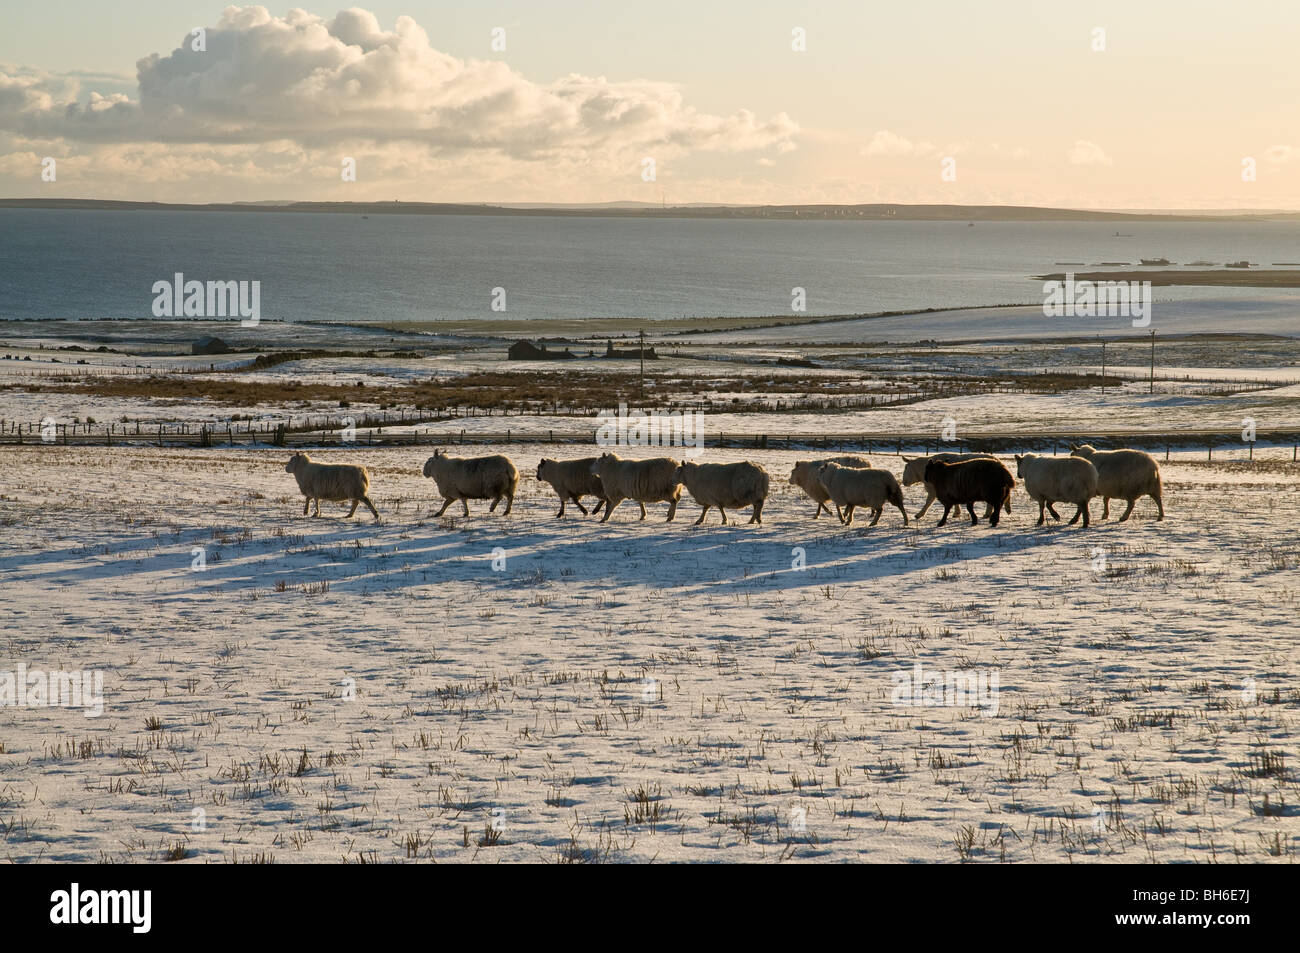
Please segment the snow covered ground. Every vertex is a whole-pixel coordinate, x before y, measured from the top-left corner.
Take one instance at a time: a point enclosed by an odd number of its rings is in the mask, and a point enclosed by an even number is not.
[[[1166,521],[1145,500],[1127,524],[1037,528],[1021,491],[1002,527],[936,526],[936,512],[908,529],[890,512],[873,528],[809,519],[814,506],[784,482],[795,453],[708,451],[705,460],[757,458],[775,477],[764,526],[691,526],[699,509],[687,502],[671,525],[657,503],[644,523],[626,502],[610,523],[554,517],[555,497],[533,478],[538,457],[578,455],[579,447],[478,448],[512,454],[524,475],[514,513],[432,519],[438,501],[417,450],[319,451],[318,458],[366,463],[383,521],[346,520],[338,503],[307,519],[281,450],[18,447],[0,449],[0,671],[100,671],[104,713],[45,706],[0,707],[0,849],[5,860],[382,861],[742,860],[1295,862],[1300,845],[1296,731],[1300,716],[1298,478],[1289,450],[1257,452],[1253,465],[1177,454],[1165,468]],[[958,675],[975,697],[903,696],[904,685]],[[923,495],[906,491],[913,514]]]
[[[1290,290],[1261,293],[1254,289],[1195,289],[1194,297],[1181,288],[1179,294],[1170,294],[1168,289],[1156,288],[1149,326],[1134,327],[1128,317],[1044,317],[1042,305],[964,309],[686,335],[682,338],[698,344],[744,344],[765,343],[820,344],[883,341],[887,342],[1036,339],[1105,335],[1109,337],[1144,337],[1151,329],[1163,334],[1226,333],[1258,333],[1300,336],[1300,292]]]

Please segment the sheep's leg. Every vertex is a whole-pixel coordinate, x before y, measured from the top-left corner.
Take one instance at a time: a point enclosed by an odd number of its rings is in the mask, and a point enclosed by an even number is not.
[[[647,513],[644,501],[637,500],[638,504],[640,508],[640,520],[644,521],[647,517]]]
[[[514,492],[512,491],[506,494],[506,506],[502,516],[509,516],[512,510]]]
[[[922,518],[936,499],[936,497],[932,489],[927,486],[927,497],[925,503],[915,516],[914,518],[918,520]]]
[[[838,515],[843,523],[844,515],[840,508],[839,504],[836,504],[837,515]]]
[[[307,517],[311,502],[311,497],[304,497],[304,506],[302,516]]]
[[[845,525],[852,525],[854,516],[855,504],[846,504],[841,515],[841,522]]]
[[[702,524],[710,507],[708,505],[704,505],[701,513],[697,521],[693,524],[697,526]]]
[[[1074,525],[1082,518],[1084,528],[1088,527],[1089,523],[1089,516],[1087,508],[1087,502],[1080,504],[1076,504],[1076,513],[1069,522],[1069,525]]]
[[[829,513],[831,511],[826,506],[824,501],[818,501],[816,510],[813,518],[817,519],[822,511],[825,510]]]
[[[951,508],[951,505],[945,503],[943,516],[937,525],[937,527],[941,527],[945,525],[948,519]]]
[[[1046,516],[1045,511],[1045,500],[1039,499],[1040,515],[1036,525],[1040,526],[1044,525]]]
[[[608,501],[603,497],[599,497],[597,505],[591,510],[591,515],[596,515],[603,507],[607,509],[608,507]]]
[[[1157,503],[1158,509],[1158,520],[1164,520],[1164,513],[1162,500],[1162,496],[1157,494],[1149,494],[1153,500]]]
[[[442,507],[434,516],[435,519],[441,517],[450,504],[455,501],[451,498],[446,498]]]
[[[883,503],[881,506],[874,509],[873,514],[873,518],[869,524],[869,527],[874,527],[878,522],[883,510]]]
[[[574,504],[578,507],[584,516],[588,515],[588,512],[582,504],[578,495],[574,493],[572,500]],[[562,499],[562,507],[563,505],[563,497]]]
[[[905,527],[909,525],[909,520],[907,512],[903,504],[899,503],[900,504],[894,504],[899,510],[904,520]]]
[[[493,513],[496,507],[503,497],[500,495],[496,495],[492,500],[492,502],[489,508],[489,513]]]
[[[623,501],[623,497],[606,497],[606,510],[604,515],[600,522],[604,523],[609,520],[613,512]]]
[[[467,498],[463,497],[462,496],[461,500],[463,508],[463,514],[466,518],[470,515],[467,501]]]
[[[314,508],[313,517],[320,517],[320,498],[314,498]]]
[[[372,513],[376,520],[380,519],[378,512],[370,498],[367,496],[362,496],[360,501],[365,503]]]
[[[971,525],[978,525],[979,519],[975,514],[973,506],[973,503],[967,503],[966,506],[968,513],[971,519]]]
[[[761,499],[753,505],[753,513],[749,522],[750,524],[757,523],[762,524],[761,515],[765,501]]]
[[[1102,518],[1105,519],[1109,518],[1109,496],[1103,496],[1103,511]]]
[[[360,500],[355,498],[351,500],[352,505],[351,509],[345,518],[349,519],[353,517],[359,504]]]
[[[566,498],[562,493],[560,496],[560,507],[555,517],[556,518],[562,518],[565,513]]]
[[[672,522],[673,520],[680,500],[675,498],[671,500],[666,522]]]
[[[726,516],[725,511],[720,505],[718,508],[720,513],[722,517],[722,523],[725,525],[729,524]]]
[[[1061,517],[1052,504],[1053,501],[1046,501],[1046,508],[1050,513],[1054,520],[1059,520]]]
[[[1127,507],[1122,517],[1120,517],[1119,522],[1124,522],[1128,519],[1132,512],[1136,503],[1136,499],[1129,499],[1127,502]]]

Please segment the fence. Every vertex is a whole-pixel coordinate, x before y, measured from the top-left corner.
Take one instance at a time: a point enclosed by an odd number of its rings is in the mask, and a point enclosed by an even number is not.
[[[1037,451],[1060,453],[1068,450],[1070,443],[1092,443],[1100,448],[1131,447],[1168,455],[1174,450],[1204,449],[1210,461],[1216,450],[1245,448],[1251,460],[1256,445],[1292,448],[1292,461],[1300,460],[1300,430],[1257,431],[1255,441],[1244,442],[1239,428],[1188,431],[1147,431],[1132,429],[1114,429],[1101,432],[1072,432],[1048,430],[972,432],[947,442],[932,433],[728,433],[716,431],[699,435],[703,447],[878,453],[990,452]],[[62,427],[51,431],[0,434],[0,443],[35,445],[98,446],[121,444],[179,447],[237,446],[318,447],[343,446],[392,447],[447,445],[573,444],[597,447],[596,429],[570,431],[509,429],[502,431],[419,432],[385,433],[381,427],[355,429],[355,434],[334,430],[305,430],[296,432],[255,426],[218,428],[160,427],[138,427],[131,433],[116,433],[105,429]],[[663,446],[668,455],[680,455],[681,446]]]

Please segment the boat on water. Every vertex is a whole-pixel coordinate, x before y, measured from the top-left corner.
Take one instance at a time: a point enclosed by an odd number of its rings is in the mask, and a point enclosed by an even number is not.
[[[1124,233],[1122,234],[1118,231],[1114,233],[1114,237],[1133,237],[1132,233]]]
[[[1146,259],[1144,258],[1140,260],[1142,266],[1167,266],[1175,264],[1166,258]]]
[[[1241,260],[1241,261],[1226,263],[1225,267],[1229,268],[1246,269],[1252,266],[1250,264],[1247,260]]]
[[[1096,267],[1128,267],[1131,263],[1124,261],[1105,261],[1098,264]]]
[[[1215,265],[1215,262],[1202,260],[1188,262],[1188,266],[1197,267],[1211,267]]]

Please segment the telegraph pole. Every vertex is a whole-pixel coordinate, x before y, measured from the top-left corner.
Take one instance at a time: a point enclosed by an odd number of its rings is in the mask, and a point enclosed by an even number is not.
[[[1101,339],[1101,357],[1102,363],[1101,374],[1102,378],[1101,385],[1104,393],[1105,384],[1106,364],[1106,343],[1104,339]]]
[[[640,400],[644,408],[644,365],[645,355],[644,330],[640,329]]]
[[[1155,357],[1155,337],[1156,333],[1154,329],[1150,332],[1151,338],[1150,376],[1149,393],[1154,394],[1154,379]]]

